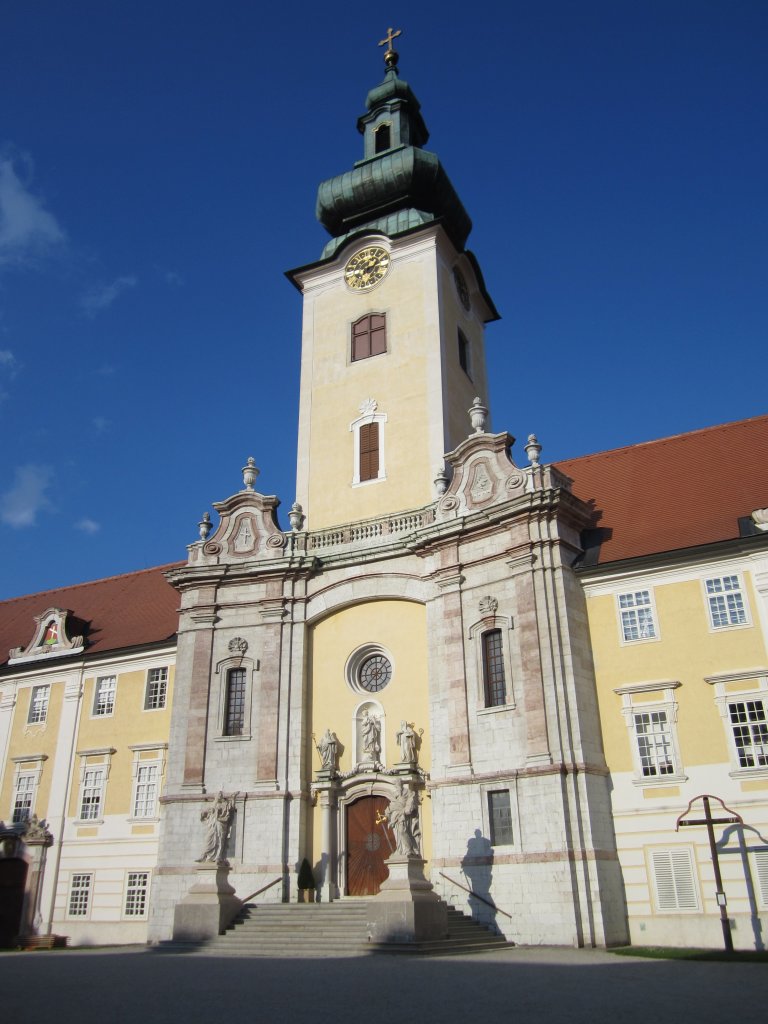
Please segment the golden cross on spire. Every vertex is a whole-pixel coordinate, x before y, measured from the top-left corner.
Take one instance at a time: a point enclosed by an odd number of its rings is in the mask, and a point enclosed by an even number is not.
[[[384,59],[387,67],[396,66],[398,57],[392,46],[393,40],[402,34],[402,30],[399,29],[394,31],[390,26],[387,30],[387,37],[379,42],[378,45],[388,47],[384,55]]]

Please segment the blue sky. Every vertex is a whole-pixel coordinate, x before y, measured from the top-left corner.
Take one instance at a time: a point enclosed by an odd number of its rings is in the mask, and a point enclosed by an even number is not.
[[[0,598],[182,559],[203,511],[241,487],[240,468],[251,453],[261,470],[258,487],[281,498],[282,523],[294,496],[301,300],[282,272],[318,259],[326,236],[313,217],[317,183],[348,168],[362,153],[355,124],[368,90],[384,76],[378,41],[390,24],[400,28],[401,72],[421,101],[431,140],[475,224],[470,241],[502,318],[487,333],[493,426],[516,435],[519,461],[526,434],[536,431],[550,461],[765,413],[767,224],[768,5],[762,0],[609,0],[391,4],[382,16],[349,8],[337,20],[328,4],[269,5],[191,0],[33,0],[3,5],[0,142],[0,500]]]

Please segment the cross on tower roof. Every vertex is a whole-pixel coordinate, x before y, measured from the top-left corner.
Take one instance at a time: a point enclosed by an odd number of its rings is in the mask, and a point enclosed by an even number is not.
[[[387,30],[387,35],[385,39],[379,41],[378,45],[388,47],[383,57],[388,68],[396,66],[398,59],[398,55],[394,50],[392,46],[393,40],[402,34],[402,30],[393,30],[390,26]]]

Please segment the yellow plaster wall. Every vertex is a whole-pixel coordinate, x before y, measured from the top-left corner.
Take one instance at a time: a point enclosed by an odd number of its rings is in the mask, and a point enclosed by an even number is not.
[[[174,666],[169,666],[166,708],[149,711],[144,710],[147,669],[118,673],[114,713],[110,716],[92,716],[96,679],[116,673],[105,671],[85,679],[82,711],[76,744],[76,751],[92,749],[114,748],[116,752],[111,758],[103,814],[129,814],[133,783],[132,768],[134,756],[131,745],[168,742],[173,694]],[[78,756],[70,796],[68,813],[73,817],[78,815],[80,791],[79,782],[81,764]],[[103,756],[88,757],[89,766],[104,763]]]
[[[765,666],[767,657],[761,631],[756,625],[711,631],[701,580],[689,580],[657,584],[634,581],[627,584],[626,591],[652,589],[655,601],[658,639],[621,644],[617,596],[608,594],[589,597],[587,603],[606,757],[609,768],[614,771],[633,771],[629,732],[621,712],[622,698],[613,692],[614,688],[634,683],[676,680],[682,684],[673,691],[678,705],[677,732],[683,764],[688,766],[727,762],[730,758],[723,723],[716,705],[714,687],[704,681],[705,677]],[[749,576],[745,573],[745,589],[749,600],[753,624],[758,614]],[[664,699],[659,692],[633,695],[633,703]],[[749,689],[750,682],[739,683],[739,689]]]
[[[311,416],[308,526],[313,529],[422,505],[431,500],[434,469],[430,463],[426,426],[428,409],[427,338],[436,338],[437,320],[430,317],[424,299],[425,291],[435,294],[428,263],[423,261],[411,261],[406,264],[394,264],[384,281],[370,292],[352,293],[343,284],[315,298],[311,328],[314,341],[311,380]],[[361,403],[372,396],[378,403],[377,413],[384,414],[386,480],[353,487],[354,440],[348,425],[358,417]],[[387,353],[351,363],[351,324],[370,312],[385,313],[387,320]]]
[[[11,758],[27,755],[45,754],[48,758],[43,763],[33,811],[42,819],[48,814],[48,804],[65,684],[52,681],[46,722],[36,725],[28,725],[29,709],[34,686],[20,686],[17,695],[17,701],[9,743],[7,764],[1,798],[0,819],[10,820],[13,802],[15,769],[36,770],[41,766],[39,762],[17,765]]]
[[[401,601],[377,601],[352,606],[325,618],[312,629],[310,676],[311,731],[319,739],[327,727],[335,731],[345,748],[340,760],[341,772],[352,769],[353,741],[353,715],[359,704],[367,699],[377,700],[383,707],[386,717],[384,763],[389,767],[400,760],[396,734],[403,719],[413,723],[417,731],[426,727],[428,720],[426,610],[422,605]],[[378,694],[357,693],[350,688],[345,679],[345,665],[352,652],[365,643],[379,643],[391,654],[394,670],[391,682]],[[431,807],[429,799],[422,793],[423,856],[431,857]],[[321,816],[319,808],[314,808],[312,825],[313,847],[311,857],[317,861],[321,850]],[[431,759],[429,736],[425,731],[419,754],[420,764],[429,766]],[[319,757],[313,747],[310,760],[316,770],[320,766]]]

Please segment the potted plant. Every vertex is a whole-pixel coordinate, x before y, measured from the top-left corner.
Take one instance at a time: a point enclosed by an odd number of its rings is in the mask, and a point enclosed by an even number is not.
[[[297,881],[298,897],[298,902],[314,902],[315,888],[315,882],[312,869],[307,858],[304,858],[299,868]]]

